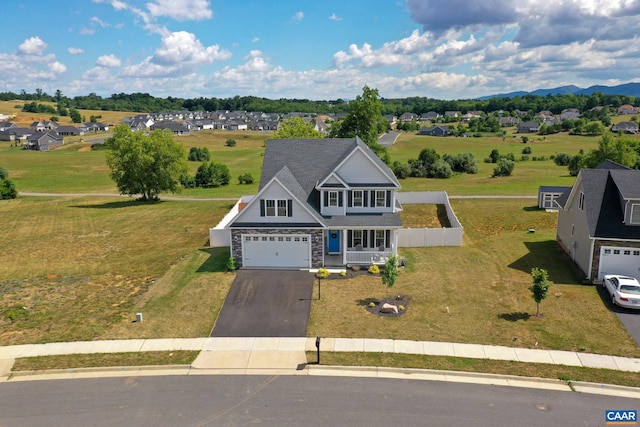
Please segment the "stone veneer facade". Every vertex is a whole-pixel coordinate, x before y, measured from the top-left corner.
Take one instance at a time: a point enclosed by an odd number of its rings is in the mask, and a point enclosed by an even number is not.
[[[309,235],[311,240],[311,253],[312,257],[311,268],[319,268],[323,266],[324,234],[322,229],[231,229],[231,256],[236,258],[239,268],[243,267],[242,264],[242,235],[254,235],[252,234],[269,235],[298,234]]]
[[[599,267],[600,263],[601,246],[620,247],[640,248],[640,242],[636,241],[618,241],[600,240],[596,239],[594,243],[593,258],[590,277],[592,282],[598,278]]]

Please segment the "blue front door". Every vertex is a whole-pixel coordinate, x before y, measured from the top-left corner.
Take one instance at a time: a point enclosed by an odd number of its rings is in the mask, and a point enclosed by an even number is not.
[[[340,230],[329,230],[328,233],[328,252],[331,253],[340,253]]]

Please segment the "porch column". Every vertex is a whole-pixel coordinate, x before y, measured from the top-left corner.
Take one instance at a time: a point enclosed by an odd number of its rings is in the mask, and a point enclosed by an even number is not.
[[[342,257],[342,264],[346,266],[347,260],[346,262],[347,246],[347,234],[348,234],[346,229],[342,229],[341,232],[342,238],[341,236],[342,243],[341,241]]]

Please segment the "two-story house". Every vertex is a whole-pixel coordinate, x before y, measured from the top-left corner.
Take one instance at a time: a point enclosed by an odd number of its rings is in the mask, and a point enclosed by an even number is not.
[[[561,196],[557,201],[559,208],[557,227],[557,241],[590,280],[599,281],[607,274],[618,274],[640,278],[640,171],[628,168],[607,160],[595,169],[581,169],[572,188]]]
[[[259,191],[227,225],[231,232],[231,253],[242,268],[317,268],[323,266],[331,266],[383,264],[392,255],[397,255],[397,233],[402,226],[399,213],[401,206],[395,197],[400,185],[393,173],[358,137],[345,139],[277,139],[267,140]]]

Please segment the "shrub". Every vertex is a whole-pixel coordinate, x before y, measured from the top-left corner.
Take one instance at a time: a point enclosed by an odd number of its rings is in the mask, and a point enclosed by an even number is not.
[[[433,165],[433,177],[443,179],[450,178],[453,173],[450,164],[445,161],[439,158]]]
[[[8,178],[0,179],[0,199],[12,199],[17,197],[17,191],[14,182]]]
[[[328,276],[329,278],[330,273],[326,268],[319,268],[316,274],[316,277],[320,279],[326,279]]]
[[[239,184],[251,184],[255,181],[254,180],[253,176],[249,173],[245,173],[245,174],[239,176],[238,178]]]
[[[368,273],[373,274],[378,274],[380,273],[380,269],[379,266],[374,264],[375,265],[371,265],[368,270]]]
[[[512,173],[515,166],[515,162],[509,159],[505,158],[501,158],[498,162],[496,167],[494,168],[492,177],[505,176],[510,176]]]
[[[530,146],[526,147],[522,150],[522,154],[531,154],[532,150]]]
[[[232,256],[228,258],[226,265],[228,271],[234,271],[238,268],[237,263],[237,261],[235,257]]]
[[[211,162],[206,162],[199,166],[195,178],[195,184],[199,187],[216,187],[228,185],[230,180],[230,173],[228,167],[222,163],[213,161]]]
[[[527,161],[531,158],[527,155],[522,155],[521,157],[521,161]]]
[[[344,271],[340,271],[339,275],[343,277],[347,276],[346,275],[346,271],[342,270]]]
[[[404,305],[398,305],[398,310],[401,311],[405,311],[406,309]]]
[[[5,179],[9,177],[9,173],[7,169],[1,166],[0,167],[0,179]]]
[[[229,147],[235,147],[236,145],[236,141],[233,139],[227,139],[225,145]]]
[[[407,163],[400,162],[398,161],[394,161],[392,168],[393,171],[395,175],[398,179],[404,179],[410,176],[411,170],[411,169]]]
[[[497,163],[501,156],[500,155],[498,150],[497,149],[493,149],[490,154],[489,156],[490,160],[490,163]]]
[[[211,160],[210,159],[210,152],[207,147],[200,148],[196,147],[192,147],[189,151],[188,158],[189,161],[197,161],[202,162]]]
[[[559,153],[555,155],[554,160],[553,158],[554,162],[557,166],[568,166],[571,160],[572,156],[566,153]]]
[[[372,301],[367,305],[371,308],[372,308],[376,306],[376,303]]]
[[[195,177],[191,175],[187,174],[184,174],[180,179],[180,184],[185,188],[195,188],[196,186]]]

